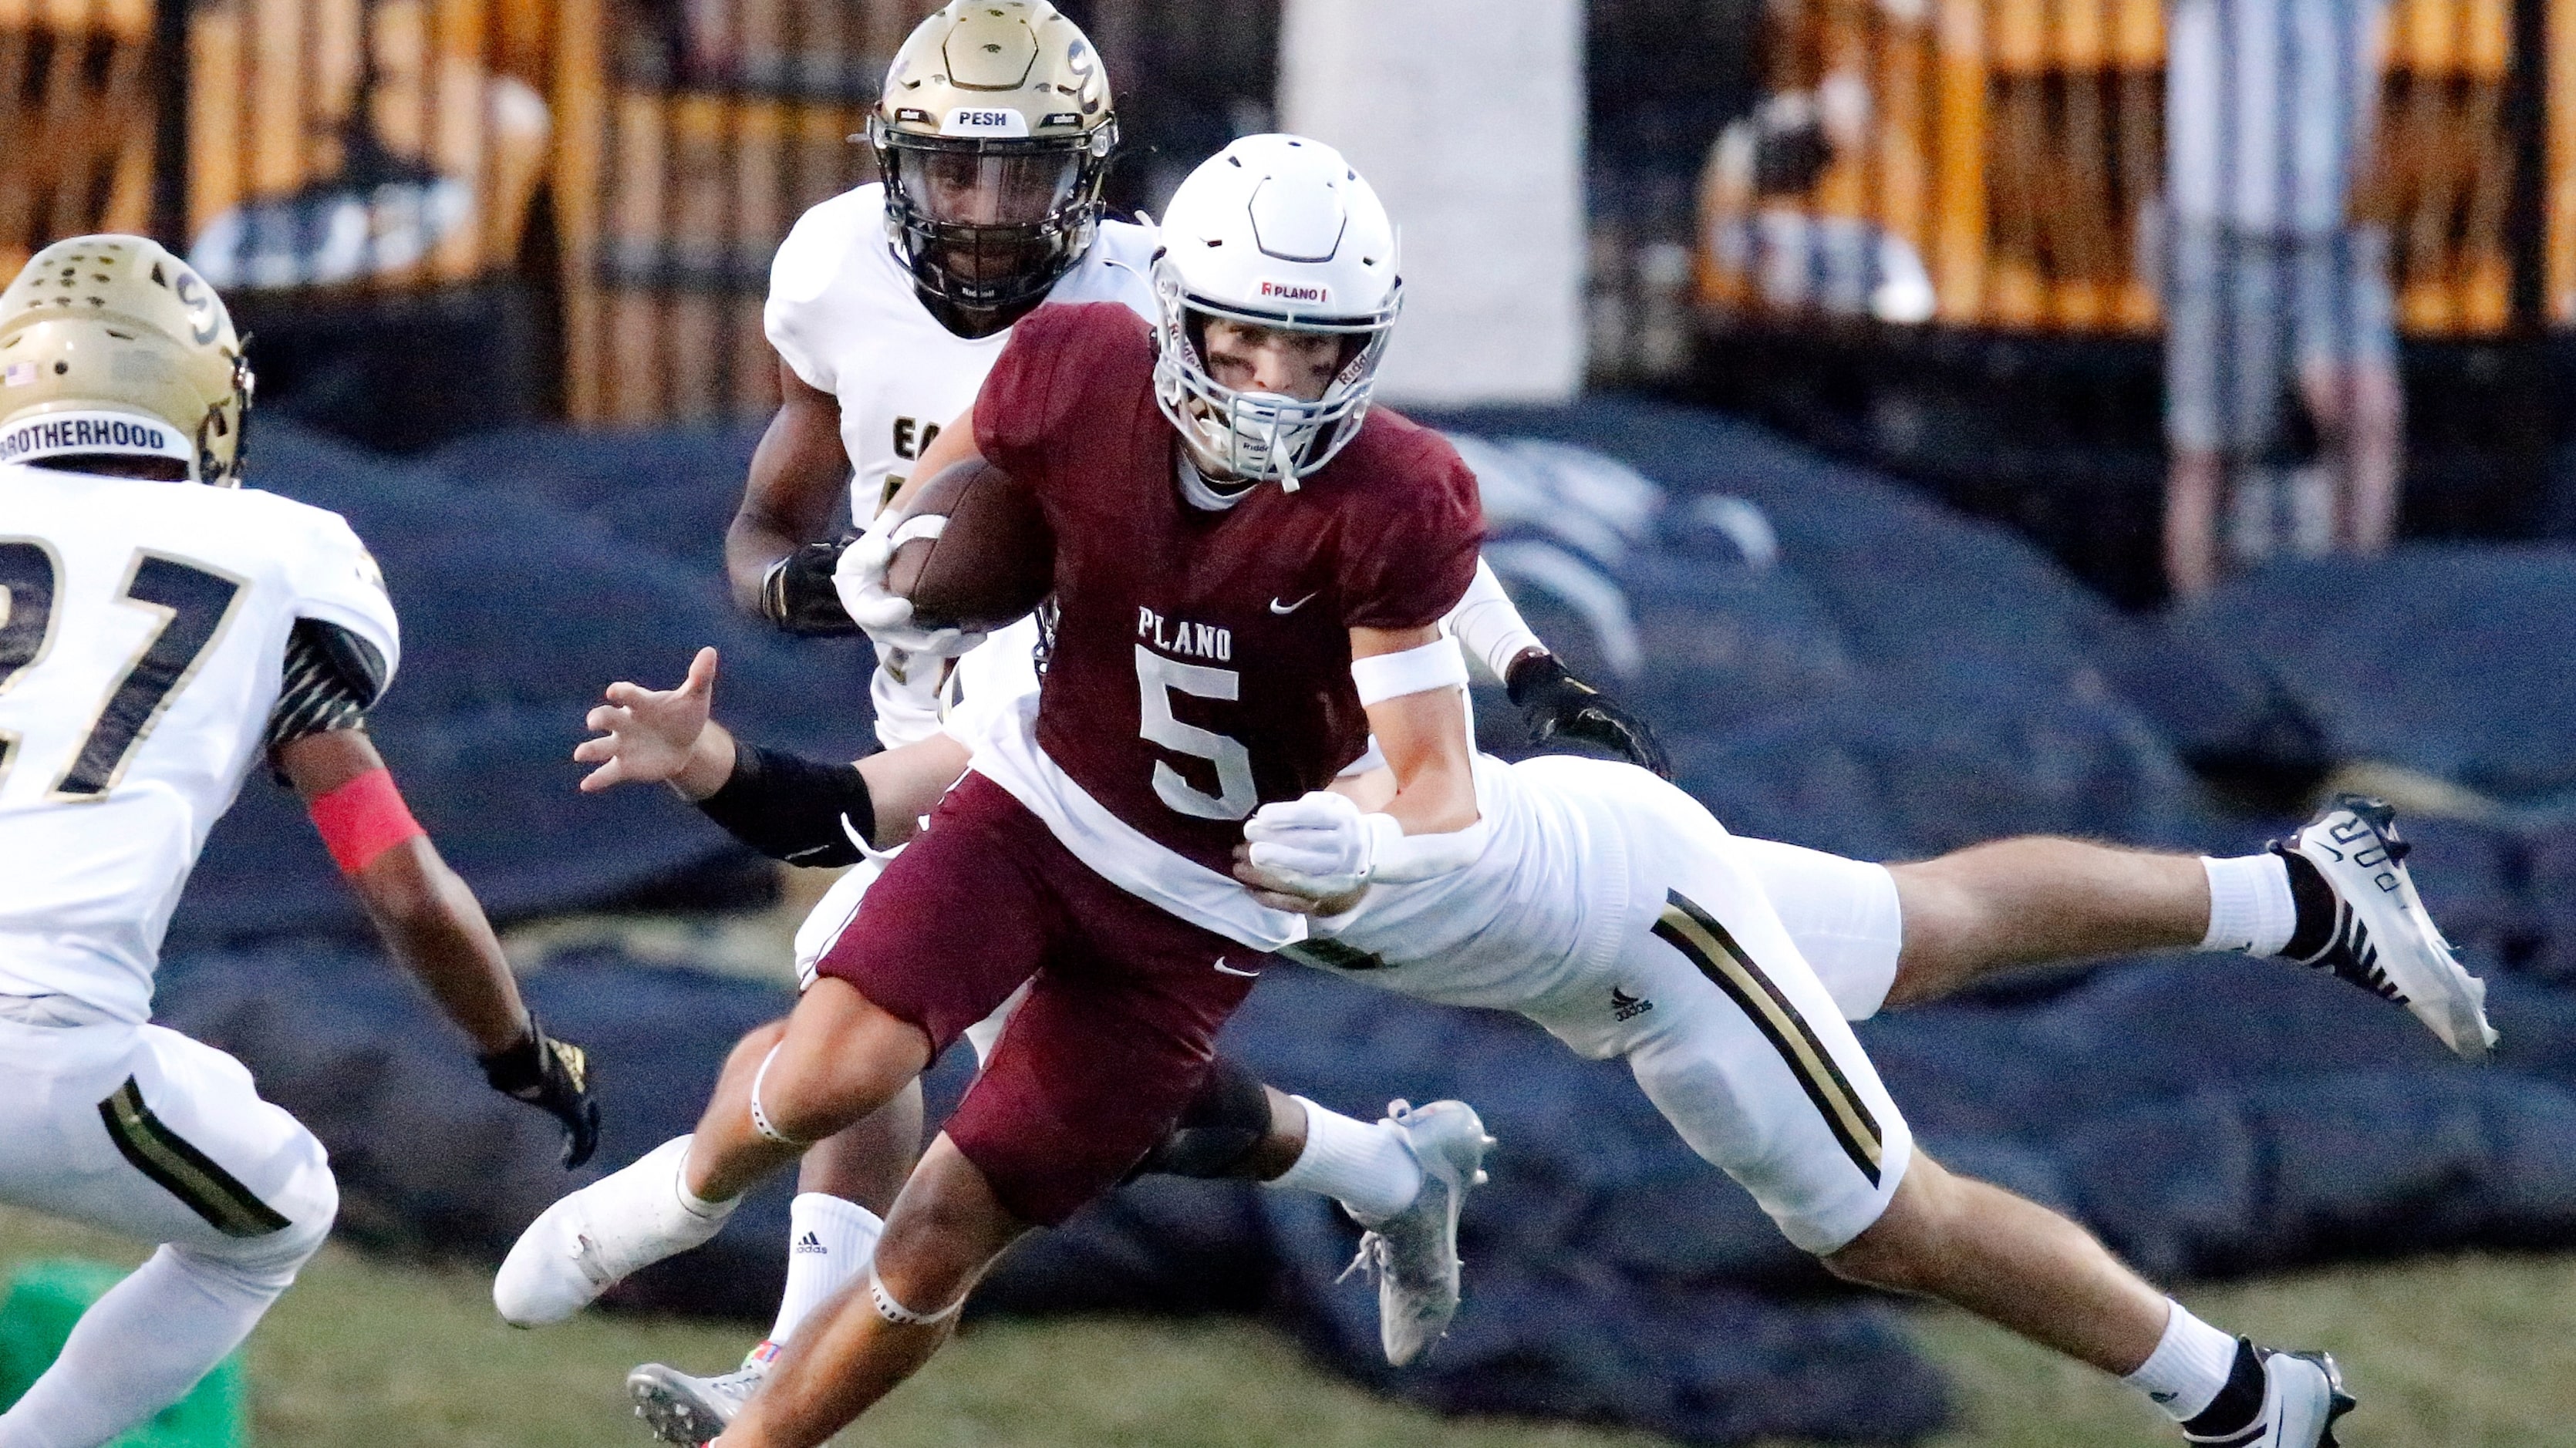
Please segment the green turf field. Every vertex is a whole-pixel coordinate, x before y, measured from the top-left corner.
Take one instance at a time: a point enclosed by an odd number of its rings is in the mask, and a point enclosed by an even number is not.
[[[251,1342],[260,1448],[640,1448],[649,1441],[625,1409],[619,1384],[628,1365],[654,1357],[703,1370],[729,1364],[747,1343],[740,1328],[598,1316],[534,1334],[507,1329],[491,1313],[484,1276],[387,1264],[335,1246],[320,1257]],[[1649,1448],[1657,1440],[1561,1426],[1442,1420],[1390,1405],[1311,1369],[1287,1340],[1249,1323],[1086,1321],[991,1326],[969,1334],[844,1441],[880,1448],[1383,1448]],[[2342,1437],[2346,1448],[2527,1448],[2576,1443],[2576,1258],[2470,1258],[2335,1271],[2185,1294],[2205,1317],[2279,1340],[2334,1349],[2365,1406]],[[2148,1408],[2114,1386],[1973,1322],[1927,1311],[1923,1339],[1961,1385],[1961,1427],[1935,1448],[2127,1448],[2179,1441]],[[32,1256],[77,1254],[130,1264],[140,1252],[91,1233],[0,1209],[0,1268]]]

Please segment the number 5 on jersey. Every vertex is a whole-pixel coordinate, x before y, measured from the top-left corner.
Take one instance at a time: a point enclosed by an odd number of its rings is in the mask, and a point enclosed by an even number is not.
[[[50,795],[63,801],[101,798],[114,786],[132,755],[223,630],[242,591],[242,581],[202,565],[156,553],[138,551],[119,601],[159,613],[159,620],[112,691]],[[0,656],[0,693],[5,693],[23,672],[44,663],[61,609],[61,565],[52,549],[36,539],[0,539]],[[0,778],[15,761],[19,738],[0,731]]]
[[[1172,693],[1228,702],[1238,700],[1240,677],[1237,671],[1175,661],[1154,653],[1140,644],[1134,648],[1135,668],[1140,690],[1141,737],[1176,753],[1210,762],[1215,770],[1220,793],[1213,797],[1193,786],[1166,762],[1156,761],[1153,774],[1155,793],[1166,806],[1183,815],[1214,820],[1246,819],[1259,803],[1248,749],[1237,739],[1179,721],[1172,712]]]

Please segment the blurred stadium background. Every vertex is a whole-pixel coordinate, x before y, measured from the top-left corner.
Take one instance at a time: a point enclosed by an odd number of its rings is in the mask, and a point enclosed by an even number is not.
[[[2385,35],[2347,217],[2386,229],[2407,403],[2403,543],[2386,557],[2280,557],[2169,605],[2161,564],[2163,316],[2152,245],[2164,183],[2167,6],[2143,0],[1063,0],[1105,53],[1126,138],[1112,197],[1147,211],[1228,137],[1284,125],[1343,145],[1405,224],[1412,299],[1387,388],[1460,437],[1485,486],[1497,563],[1543,636],[1664,731],[1686,784],[1737,830],[1887,860],[2034,829],[2229,852],[2283,831],[2324,790],[2360,784],[2399,802],[2432,907],[2495,985],[2499,1064],[2459,1069],[2407,1020],[2333,984],[2233,961],[2117,962],[1874,1022],[1863,1035],[1926,1142],[1947,1160],[2063,1208],[2233,1322],[2337,1350],[2365,1402],[2351,1445],[2570,1444],[2570,1387],[2546,1354],[2576,1332],[2576,1004],[2576,470],[2563,421],[2576,302],[2576,7],[2539,0],[2314,0]],[[921,0],[0,0],[0,263],[80,230],[142,230],[186,252],[230,296],[262,378],[252,481],[345,512],[381,557],[407,628],[406,672],[375,726],[423,821],[500,919],[548,1024],[595,1051],[617,1165],[683,1127],[725,1044],[787,1002],[786,933],[817,882],[780,876],[656,790],[579,797],[568,757],[587,701],[611,678],[671,679],[700,642],[725,648],[719,711],[761,741],[848,755],[869,745],[859,650],[768,635],[724,603],[718,547],[776,379],[759,321],[770,253],[802,208],[871,177],[861,118]],[[1221,1185],[1148,1182],[1011,1259],[962,1348],[903,1393],[869,1442],[1553,1445],[1819,1441],[2077,1445],[2166,1441],[2136,1404],[1977,1327],[1836,1290],[1659,1122],[1617,1069],[1571,1059],[1533,1030],[1289,976],[1263,988],[1231,1039],[1271,1079],[1348,1111],[1454,1093],[1479,1104],[1505,1144],[1468,1221],[1469,1303],[1427,1368],[1384,1371],[1367,1293],[1335,1280],[1354,1233],[1314,1204]],[[716,1243],[620,1290],[626,1314],[547,1336],[500,1329],[479,1275],[564,1180],[542,1128],[489,1095],[375,949],[298,811],[257,782],[218,834],[170,940],[163,1018],[234,1052],[334,1150],[344,1236],[249,1349],[250,1422],[267,1445],[639,1442],[617,1376],[646,1356],[718,1369],[753,1338],[778,1282],[784,1193],[761,1196]],[[0,1264],[123,1249],[9,1215]],[[2293,426],[2248,467],[2313,467],[2320,439]],[[1516,720],[1487,698],[1488,742],[1517,741]]]

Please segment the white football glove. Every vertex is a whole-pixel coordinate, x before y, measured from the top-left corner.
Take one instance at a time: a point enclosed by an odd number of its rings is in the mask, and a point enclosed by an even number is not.
[[[940,733],[943,721],[942,696],[953,664],[948,658],[913,655],[902,649],[880,642],[875,645],[878,663],[869,683],[877,737],[886,749],[897,749]]]
[[[1244,825],[1251,864],[1274,875],[1286,891],[1320,900],[1354,892],[1370,882],[1377,830],[1371,823],[1388,817],[1366,815],[1348,797],[1329,791],[1311,791],[1298,799],[1261,806]]]
[[[834,583],[845,610],[873,640],[918,655],[954,657],[970,651],[986,637],[982,632],[966,632],[954,628],[928,629],[914,626],[912,603],[892,593],[885,586],[887,570],[895,550],[903,543],[919,537],[936,537],[947,519],[934,515],[898,519],[892,509],[881,511],[864,532],[844,550],[835,569]]]

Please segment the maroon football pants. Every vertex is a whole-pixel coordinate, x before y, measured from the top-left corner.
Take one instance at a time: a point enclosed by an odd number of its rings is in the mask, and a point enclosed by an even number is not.
[[[991,779],[970,771],[933,812],[925,829],[870,888],[857,915],[819,961],[819,973],[845,980],[879,1007],[923,1029],[937,1055],[1027,982],[1031,989],[944,1130],[987,1177],[1004,1205],[1022,1220],[1052,1226],[1124,1178],[1167,1133],[1209,1069],[1217,1033],[1270,958],[1132,896],[1083,865],[1036,816]]]

